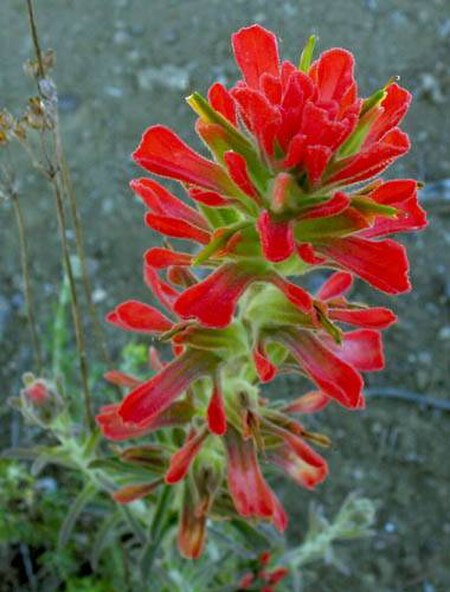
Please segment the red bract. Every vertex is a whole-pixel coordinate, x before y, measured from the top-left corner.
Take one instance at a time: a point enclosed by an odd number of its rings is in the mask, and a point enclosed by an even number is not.
[[[398,127],[409,106],[411,95],[393,81],[364,100],[358,94],[352,53],[339,48],[326,51],[311,64],[312,42],[302,54],[299,67],[280,59],[275,35],[257,24],[233,34],[233,50],[243,77],[230,90],[215,82],[205,98],[197,92],[186,100],[197,114],[196,131],[211,152],[211,159],[197,153],[167,127],[156,125],[147,130],[133,156],[137,164],[152,173],[179,181],[182,192],[177,196],[152,179],[139,178],[130,185],[146,206],[146,224],[165,237],[164,247],[153,247],[145,253],[144,280],[163,310],[132,299],[118,305],[106,319],[122,329],[171,344],[174,357],[164,365],[152,350],[152,366],[156,373],[147,381],[117,371],[107,374],[109,380],[130,390],[121,403],[104,407],[96,420],[105,436],[116,441],[143,436],[150,439],[156,430],[166,429],[166,455],[157,465],[166,485],[183,487],[183,495],[176,498],[180,514],[179,549],[185,557],[198,558],[205,544],[207,517],[222,514],[269,521],[281,531],[287,526],[287,515],[265,478],[259,460],[269,461],[307,490],[319,485],[328,475],[327,463],[310,445],[329,446],[329,437],[307,431],[291,414],[318,412],[334,401],[351,410],[365,407],[362,372],[379,371],[385,364],[380,331],[395,323],[395,313],[384,307],[371,308],[346,300],[355,275],[386,294],[400,294],[410,289],[405,247],[386,236],[424,228],[427,219],[417,200],[418,183],[411,179],[390,181],[374,178],[410,149],[408,137]],[[272,406],[273,395],[262,397],[259,386],[286,372],[299,372],[317,389],[287,404]],[[334,270],[315,295],[310,295],[298,279],[318,266]],[[152,493],[154,481],[144,480],[116,492],[116,498],[123,503]],[[269,591],[278,580],[276,575],[262,579]]]
[[[148,217],[153,227],[171,236],[188,238],[207,245],[219,260],[251,255],[275,263],[291,258],[299,246],[310,245],[312,252],[305,262],[315,265],[314,251],[321,265],[337,266],[355,273],[378,289],[395,294],[409,290],[408,265],[403,247],[391,241],[375,242],[371,240],[395,232],[422,228],[426,223],[424,214],[417,203],[417,183],[409,180],[378,184],[372,191],[359,187],[348,194],[342,191],[344,187],[370,179],[378,174],[409,149],[408,136],[397,127],[409,107],[411,97],[407,91],[392,82],[365,101],[358,97],[354,73],[354,58],[348,51],[339,48],[326,51],[312,65],[304,64],[301,71],[288,61],[280,62],[275,35],[256,24],[233,35],[233,49],[244,78],[229,91],[216,83],[208,94],[209,102],[196,92],[188,101],[200,117],[197,130],[212,151],[215,161],[205,159],[192,151],[169,130],[160,126],[148,129],[135,155],[136,161],[148,170],[189,184],[191,197],[208,196],[208,207],[237,207],[233,215],[219,216],[208,226],[192,217],[191,208],[186,208],[187,215],[170,225],[166,210],[172,211],[173,196],[169,199],[167,209],[146,200],[149,206],[160,213]],[[239,236],[237,243],[223,252],[213,246],[217,233],[207,234],[222,225],[232,233],[232,222],[246,220],[258,233],[247,230]],[[141,180],[135,183],[135,189],[142,195]]]

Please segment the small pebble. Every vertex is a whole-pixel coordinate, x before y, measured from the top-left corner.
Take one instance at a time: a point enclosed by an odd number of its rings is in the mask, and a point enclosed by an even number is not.
[[[123,96],[124,92],[122,88],[108,85],[104,87],[104,90],[105,94],[113,98],[120,98]]]
[[[59,111],[62,113],[72,113],[76,111],[79,107],[81,103],[81,99],[77,96],[70,93],[63,93],[59,95],[58,100]]]
[[[159,68],[148,68],[138,71],[137,75],[139,87],[145,90],[150,90],[157,86],[181,91],[186,90],[189,85],[189,73],[187,69],[178,67],[171,64],[166,64]]]
[[[446,341],[450,340],[450,326],[449,325],[442,327],[439,331],[438,335],[438,339],[442,341]]]
[[[386,524],[385,522],[384,528],[385,532],[389,533],[390,534],[395,533],[397,529],[395,524],[391,522],[387,522]]]

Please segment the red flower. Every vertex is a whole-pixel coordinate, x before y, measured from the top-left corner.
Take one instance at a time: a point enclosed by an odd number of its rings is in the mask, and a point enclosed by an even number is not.
[[[385,365],[380,331],[397,320],[390,309],[351,303],[345,298],[356,276],[388,294],[400,294],[410,289],[405,248],[386,236],[424,228],[427,219],[417,200],[417,182],[372,180],[409,149],[408,136],[398,127],[410,104],[410,93],[391,82],[368,98],[359,98],[352,53],[338,47],[327,51],[311,64],[312,45],[302,55],[300,67],[280,59],[275,35],[256,24],[233,34],[233,50],[243,78],[229,90],[217,82],[210,88],[207,99],[195,92],[187,101],[199,116],[195,129],[213,156],[209,159],[195,152],[171,130],[159,124],[146,130],[134,155],[135,162],[152,173],[179,181],[191,205],[152,179],[140,178],[130,184],[147,208],[146,225],[166,237],[166,246],[150,248],[145,254],[144,281],[165,311],[132,299],[118,305],[106,318],[112,324],[171,344],[175,358],[165,365],[151,354],[156,374],[148,381],[115,371],[107,374],[108,380],[131,390],[120,403],[102,408],[97,420],[105,436],[114,440],[150,436],[157,429],[181,427],[186,435],[182,445],[178,431],[168,432],[164,483],[183,487],[178,542],[182,555],[198,558],[205,544],[207,517],[214,513],[266,520],[284,531],[288,516],[264,477],[259,461],[261,455],[308,490],[323,482],[328,473],[327,463],[308,443],[328,446],[328,437],[307,431],[290,414],[319,412],[333,400],[350,409],[364,408],[362,372],[378,371]],[[318,389],[274,410],[257,385],[274,380],[278,372],[301,372]],[[319,265],[334,272],[313,297],[295,279]],[[115,498],[124,503],[152,493],[153,480],[119,488]],[[257,575],[266,590],[272,590],[286,572],[261,570]],[[357,329],[342,331],[341,323]]]
[[[234,428],[229,428],[226,434],[225,440],[228,462],[228,486],[236,508],[240,515],[246,517],[256,517],[271,520],[278,529],[282,531],[287,527],[287,517],[278,499],[265,481],[258,464],[255,446],[251,439],[244,440]]]
[[[366,100],[359,98],[354,75],[354,58],[348,51],[339,48],[326,51],[311,65],[304,61],[300,70],[288,61],[280,62],[275,35],[256,24],[233,34],[234,54],[244,78],[229,91],[216,82],[208,93],[209,102],[196,93],[187,100],[199,115],[197,131],[210,148],[215,160],[209,160],[195,153],[171,131],[160,125],[147,130],[133,158],[150,172],[173,178],[188,185],[190,197],[212,208],[221,207],[220,213],[205,217],[150,180],[140,179],[131,184],[152,211],[146,219],[153,228],[171,237],[188,239],[207,246],[200,262],[214,258],[214,267],[223,262],[224,269],[215,270],[203,288],[192,287],[192,296],[198,309],[209,307],[224,313],[221,319],[191,309],[191,295],[182,295],[178,310],[185,318],[194,317],[208,326],[219,327],[229,323],[234,313],[236,302],[249,285],[257,279],[248,272],[244,280],[239,267],[230,268],[228,261],[250,256],[260,268],[259,278],[269,282],[273,265],[298,256],[307,264],[346,268],[382,291],[395,294],[409,290],[408,264],[403,247],[390,240],[378,241],[372,240],[396,232],[421,228],[426,224],[425,215],[417,203],[417,183],[408,180],[380,183],[345,194],[341,189],[375,177],[409,149],[408,136],[397,127],[409,107],[411,97],[407,91],[392,82]],[[182,265],[188,265],[188,255],[181,254]],[[153,265],[160,266],[165,263],[153,256]],[[230,286],[230,293],[224,294],[224,282]],[[271,264],[262,268],[261,257]]]

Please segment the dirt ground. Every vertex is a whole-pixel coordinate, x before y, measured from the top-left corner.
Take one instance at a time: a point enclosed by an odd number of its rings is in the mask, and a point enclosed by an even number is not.
[[[450,0],[287,0],[40,0],[36,2],[43,45],[55,48],[57,55],[56,81],[59,89],[64,139],[83,216],[96,297],[103,312],[120,299],[146,297],[140,274],[142,252],[158,239],[142,223],[141,208],[126,186],[136,172],[129,156],[146,126],[159,122],[175,128],[187,141],[199,146],[193,134],[194,117],[182,98],[195,89],[203,91],[215,80],[231,83],[237,75],[229,47],[229,35],[239,27],[256,21],[269,27],[280,36],[283,55],[296,61],[299,49],[311,32],[319,34],[321,50],[337,44],[355,52],[362,94],[369,94],[396,74],[413,93],[415,101],[405,124],[415,147],[395,168],[395,175],[418,177],[431,185],[450,176]],[[322,416],[320,424],[336,443],[330,455],[331,477],[315,494],[289,489],[283,497],[292,515],[290,537],[296,542],[304,529],[306,509],[311,498],[324,504],[329,513],[338,507],[349,491],[357,490],[378,502],[377,534],[369,541],[347,544],[340,552],[347,569],[341,572],[322,564],[307,574],[307,591],[392,592],[447,592],[450,588],[450,466],[448,459],[450,412],[398,399],[372,397],[365,412],[349,413],[335,408]],[[449,184],[441,183],[429,201],[430,227],[422,235],[407,237],[415,291],[393,302],[401,322],[386,334],[387,370],[369,381],[370,388],[397,388],[429,397],[448,398],[450,338],[449,300],[450,296]],[[0,371],[4,397],[18,390],[20,376],[30,362],[30,347],[25,323],[17,244],[9,207],[0,205]],[[18,166],[31,250],[41,330],[48,329],[58,292],[60,276],[57,234],[50,196],[41,181],[18,159]],[[2,0],[0,7],[0,104],[19,114],[33,87],[22,74],[22,64],[31,52],[22,0]],[[373,303],[382,303],[384,298],[358,285],[357,291]],[[116,331],[107,331],[116,351],[122,342]],[[276,386],[295,393],[297,385],[292,381]],[[3,415],[9,439],[9,418]]]

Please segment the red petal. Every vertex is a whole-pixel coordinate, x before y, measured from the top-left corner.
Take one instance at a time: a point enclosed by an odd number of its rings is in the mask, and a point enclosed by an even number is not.
[[[331,217],[341,213],[349,207],[350,203],[350,199],[342,192],[336,192],[329,200],[321,204],[312,207],[299,217],[298,219],[307,219],[327,217]]]
[[[142,138],[140,145],[134,153],[133,157],[137,164],[154,173],[203,187],[214,191],[225,192],[233,189],[232,183],[220,165],[204,158],[191,149],[170,129],[160,124],[147,129]]]
[[[225,438],[228,461],[228,487],[237,511],[241,516],[248,517],[272,518],[274,511],[274,503],[271,490],[263,478],[258,462],[254,443],[252,439],[243,440],[239,433],[230,425]]]
[[[186,319],[195,318],[201,323],[209,327],[220,328],[227,326],[231,321],[238,301],[243,292],[254,281],[255,276],[238,264],[228,263],[220,267],[201,282],[185,290],[178,298],[174,306],[177,314]]]
[[[145,178],[131,180],[130,186],[143,200],[146,205],[156,214],[173,218],[182,219],[204,230],[208,230],[208,225],[206,221],[199,212],[185,204],[179,199],[154,180]]]
[[[130,388],[133,388],[137,386],[142,383],[142,380],[138,379],[135,377],[122,372],[115,370],[105,372],[104,379],[112,384],[113,384]]]
[[[158,232],[174,238],[178,238],[195,241],[201,244],[207,244],[211,237],[210,233],[181,219],[147,213],[145,217],[146,224],[153,229]]]
[[[171,457],[169,467],[165,477],[166,484],[174,484],[183,479],[184,479],[191,465],[201,448],[208,434],[207,430],[203,430],[196,433],[190,434],[187,438],[183,446]]]
[[[304,165],[308,173],[309,180],[312,185],[315,185],[319,182],[332,155],[332,150],[325,146],[308,146],[305,151],[304,158]]]
[[[162,479],[157,479],[152,482],[148,483],[137,484],[125,486],[117,490],[112,493],[112,498],[117,502],[121,504],[126,504],[143,498],[149,495],[162,483]]]
[[[273,154],[275,136],[281,123],[281,117],[278,109],[271,104],[262,93],[247,87],[236,87],[232,92],[234,97],[239,105],[240,113],[246,125],[258,141],[263,150],[270,156]]]
[[[176,252],[168,249],[155,247],[148,250],[144,256],[146,264],[157,269],[161,269],[173,266],[191,266],[193,258],[190,254]]]
[[[313,305],[313,301],[310,295],[302,288],[288,281],[278,274],[274,273],[270,278],[273,284],[277,286],[291,302],[303,312],[307,313],[311,312]]]
[[[277,339],[287,347],[305,372],[317,385],[324,393],[333,398],[342,405],[349,408],[353,408],[357,406],[362,392],[363,382],[361,377],[352,366],[343,361],[327,348],[322,341],[312,334],[302,330],[294,331],[277,333]]]
[[[394,180],[383,183],[367,196],[376,202],[384,205],[396,207],[398,212],[395,218],[377,217],[373,226],[363,231],[362,236],[369,238],[379,237],[399,232],[417,230],[425,227],[427,224],[426,212],[421,208],[418,202],[417,191],[417,182],[413,180]]]
[[[276,529],[280,532],[284,532],[288,525],[288,516],[286,512],[278,498],[274,492],[271,492],[273,507],[272,522]],[[270,592],[271,588],[266,591]],[[263,588],[262,592],[266,592]]]
[[[220,83],[215,83],[210,88],[208,92],[208,98],[211,106],[230,122],[232,125],[236,126],[237,122],[236,113],[236,109],[234,101],[228,90]]]
[[[310,243],[302,243],[297,245],[297,252],[300,258],[307,263],[311,265],[317,265],[323,263],[325,260],[325,258],[316,255],[312,246]]]
[[[247,163],[243,156],[233,151],[228,151],[224,153],[224,160],[231,178],[241,190],[249,196],[258,198],[258,194],[248,174]],[[259,199],[255,201],[259,201]]]
[[[374,307],[376,308],[360,309],[354,309],[330,308],[328,312],[328,317],[332,320],[346,323],[363,328],[382,329],[387,328],[397,321],[397,316],[389,309],[381,307]]]
[[[376,288],[388,294],[399,294],[409,291],[411,287],[408,277],[408,263],[405,248],[401,245],[389,239],[382,241],[372,241],[357,237],[349,237],[340,239],[332,239],[325,245],[321,245],[317,247],[320,252],[330,257],[340,265],[354,273]]]
[[[190,188],[189,193],[192,199],[210,207],[225,207],[230,205],[230,200],[223,197],[217,193],[212,191],[206,191],[196,188]]]
[[[135,300],[129,300],[117,306],[115,310],[121,327],[132,331],[147,332],[151,333],[168,331],[172,328],[173,322],[152,306],[146,304]]]
[[[264,383],[272,381],[275,377],[277,373],[277,368],[268,358],[262,343],[258,343],[253,352],[253,358],[259,379]]]
[[[279,61],[277,41],[276,36],[272,33],[259,25],[252,25],[252,26],[240,29],[238,32],[232,35],[232,43],[236,61],[242,73],[246,84],[253,88],[258,88],[261,76],[266,73],[278,76],[279,72]]]
[[[273,262],[280,262],[290,257],[295,250],[295,243],[290,222],[277,222],[273,220],[268,212],[264,210],[259,217],[257,223],[257,229],[260,236],[263,253],[267,260]]]
[[[126,396],[119,408],[119,413],[124,421],[140,425],[155,418],[171,405],[171,403],[197,379],[213,370],[218,360],[214,355],[207,355],[201,351],[190,350],[173,361],[162,369],[157,375],[137,388]]]
[[[368,329],[362,329],[346,333],[342,345],[338,346],[334,343],[329,342],[329,347],[333,349],[340,358],[361,371],[375,371],[382,370],[385,364],[381,334],[377,331]]]
[[[330,403],[331,399],[326,395],[320,391],[312,391],[290,402],[284,410],[288,413],[294,413],[307,414],[319,412],[326,407]]]
[[[277,584],[289,574],[289,569],[284,567],[279,567],[270,573],[268,580],[268,583],[272,585],[276,585]]]
[[[408,110],[411,103],[412,97],[408,91],[395,83],[387,87],[387,94],[381,105],[381,114],[372,125],[369,133],[365,141],[365,145],[369,145],[380,139],[390,130],[399,124]]]
[[[119,414],[120,404],[114,404],[102,407],[99,414],[96,417],[96,421],[99,426],[104,437],[114,441],[121,441],[144,436],[154,431],[163,427],[171,427],[185,424],[193,414],[187,409],[186,405],[182,406],[177,402],[159,416],[151,419],[140,424],[125,422]]]
[[[150,368],[156,372],[158,372],[163,368],[165,364],[161,361],[159,354],[157,350],[154,346],[150,346],[148,352],[148,359]]]
[[[156,271],[150,265],[144,265],[144,278],[147,285],[160,302],[169,310],[172,310],[173,304],[179,295],[177,291],[171,286],[162,280],[161,279]]]
[[[299,485],[308,489],[313,489],[319,484],[325,480],[328,474],[328,466],[324,459],[305,443],[298,439],[303,444],[293,447],[287,444],[279,448],[274,450],[270,457],[271,461],[278,466]]]
[[[193,490],[192,492],[193,485],[186,481],[183,500],[177,541],[179,550],[181,555],[189,559],[197,559],[201,556],[205,544],[206,534],[206,514],[199,515],[196,511],[196,502]]]
[[[218,381],[214,381],[213,392],[208,407],[207,412],[208,426],[210,431],[214,434],[221,436],[225,434],[227,427],[226,417],[223,396]]]
[[[380,140],[370,146],[365,150],[354,156],[348,157],[345,161],[340,170],[327,179],[327,183],[334,184],[345,182],[347,184],[353,184],[370,178],[380,173],[392,164],[395,160],[409,151],[410,145],[408,136],[398,128],[395,128],[389,132]]]
[[[283,89],[279,77],[272,75],[273,74],[264,73],[261,77],[259,81],[259,87],[268,100],[273,104],[278,104],[281,102]]]
[[[334,100],[340,102],[355,84],[353,76],[354,64],[354,60],[353,56],[350,52],[340,48],[334,48],[322,53],[320,57],[311,67],[309,74],[318,86],[321,100],[326,101]]]
[[[340,271],[332,274],[325,282],[317,293],[317,298],[323,301],[333,300],[343,296],[351,289],[353,282],[353,276],[349,273]]]
[[[178,219],[165,216],[161,216],[151,213],[147,213],[145,217],[146,224],[156,231],[171,237],[192,240],[202,244],[207,244],[211,237],[210,233],[199,228],[181,219]]]

